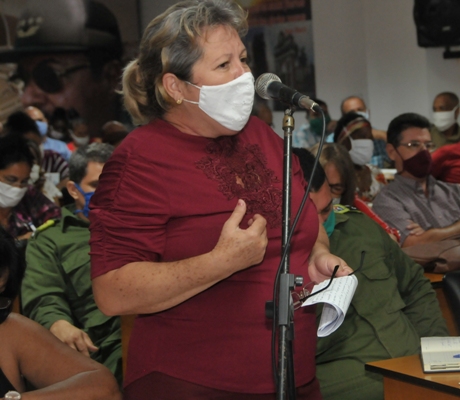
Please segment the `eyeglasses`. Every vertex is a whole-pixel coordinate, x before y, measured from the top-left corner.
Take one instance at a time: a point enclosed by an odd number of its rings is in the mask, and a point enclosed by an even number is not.
[[[430,151],[434,150],[436,146],[434,142],[431,141],[427,142],[413,141],[411,141],[407,143],[401,143],[398,145],[403,146],[404,146],[411,150],[415,150],[419,151],[422,147],[422,146],[426,148],[429,152]]]
[[[293,306],[294,310],[298,310],[302,305],[308,298],[316,295],[328,289],[332,283],[333,279],[334,279],[339,268],[339,265],[336,265],[328,283],[325,287],[321,289],[316,292],[311,294],[311,289],[318,283],[311,281],[303,288],[299,292],[293,291],[291,293],[292,300],[293,302]],[[365,253],[365,249],[361,253],[360,263],[357,269],[350,273],[349,275],[353,275],[362,268],[364,261]]]
[[[291,292],[292,302],[293,300],[293,306],[294,310],[298,310],[302,305],[308,298],[316,295],[324,291],[329,288],[339,268],[339,265],[336,265],[328,283],[325,287],[312,294],[311,295],[311,290],[317,283],[313,281],[309,283],[305,286],[298,292],[294,291]]]
[[[333,194],[338,195],[342,195],[345,190],[345,186],[341,184],[329,184],[330,189]]]
[[[82,69],[89,68],[90,64],[88,63],[75,65],[64,69],[50,65],[49,60],[46,60],[39,63],[33,68],[31,72],[27,71],[20,65],[14,75],[9,79],[13,81],[20,79],[19,80],[23,81],[26,86],[32,78],[39,88],[45,92],[53,94],[62,91],[63,87],[62,78]]]

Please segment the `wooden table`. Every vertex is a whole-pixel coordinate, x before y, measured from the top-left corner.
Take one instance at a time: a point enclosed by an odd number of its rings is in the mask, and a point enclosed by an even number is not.
[[[366,370],[383,375],[384,379],[384,388],[385,400],[457,400],[460,396],[460,372],[442,372],[425,374],[422,369],[421,359],[419,355],[415,355],[405,357],[367,363],[365,367]]]

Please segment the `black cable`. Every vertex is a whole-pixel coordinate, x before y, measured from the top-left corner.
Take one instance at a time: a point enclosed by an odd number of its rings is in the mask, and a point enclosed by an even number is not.
[[[297,224],[299,220],[310,192],[312,178],[316,170],[325,140],[326,124],[325,114],[321,108],[320,109],[323,122],[323,129],[320,143],[311,174],[307,182],[307,187],[304,195],[289,232],[285,248],[284,249],[275,278],[273,293],[273,313],[272,336],[271,344],[272,354],[272,368],[276,387],[279,387],[278,368],[276,360],[276,337],[278,321],[277,317],[278,311],[278,305],[279,281],[283,264],[289,250],[291,240]]]

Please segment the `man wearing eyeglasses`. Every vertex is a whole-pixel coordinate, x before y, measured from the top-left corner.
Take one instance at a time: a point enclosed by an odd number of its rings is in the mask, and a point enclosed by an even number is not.
[[[68,111],[75,110],[88,124],[89,130],[93,136],[98,135],[103,124],[110,120],[121,120],[122,108],[119,96],[116,92],[121,74],[121,64],[122,46],[116,18],[104,5],[92,0],[62,0],[58,1],[40,0],[29,0],[18,22],[14,49],[0,52],[0,62],[13,62],[18,64],[16,73],[10,79],[23,86],[22,103],[26,106],[34,106],[40,109],[49,119],[56,108],[61,107]]]
[[[397,171],[394,182],[384,187],[374,200],[373,207],[374,211],[387,223],[400,231],[402,247],[425,243],[436,242],[460,233],[460,186],[438,181],[431,175],[432,165],[431,152],[435,147],[430,134],[430,123],[425,117],[412,113],[407,113],[394,118],[390,123],[387,134],[387,151],[390,157],[394,161]]]
[[[323,168],[318,164],[315,175],[311,182],[312,187],[311,198],[317,208],[319,220],[323,224],[330,239],[330,252],[344,259],[353,269],[358,281],[358,285],[342,325],[334,332],[326,337],[318,338],[316,354],[316,372],[324,400],[384,400],[383,381],[380,375],[365,371],[364,363],[416,354],[420,353],[420,336],[448,336],[448,332],[434,292],[428,279],[424,277],[422,268],[408,257],[380,226],[358,210],[337,204],[332,207],[332,195]],[[294,152],[299,158],[304,175],[308,178],[313,168],[314,157],[303,149]],[[322,309],[317,306],[317,318],[319,322]]]

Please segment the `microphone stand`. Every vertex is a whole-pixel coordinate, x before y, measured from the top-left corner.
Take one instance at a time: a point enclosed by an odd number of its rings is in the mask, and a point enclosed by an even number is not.
[[[286,256],[282,265],[278,290],[278,303],[276,319],[278,326],[278,373],[277,400],[285,400],[288,393],[290,400],[295,400],[296,394],[293,354],[294,325],[293,316],[294,311],[291,296],[291,292],[294,288],[294,286],[301,285],[299,278],[289,273],[290,258],[289,249],[290,244],[288,240],[290,228],[291,204],[292,140],[292,132],[294,128],[293,108],[285,109],[285,114],[283,119],[284,145],[283,186],[282,253],[286,252]]]

